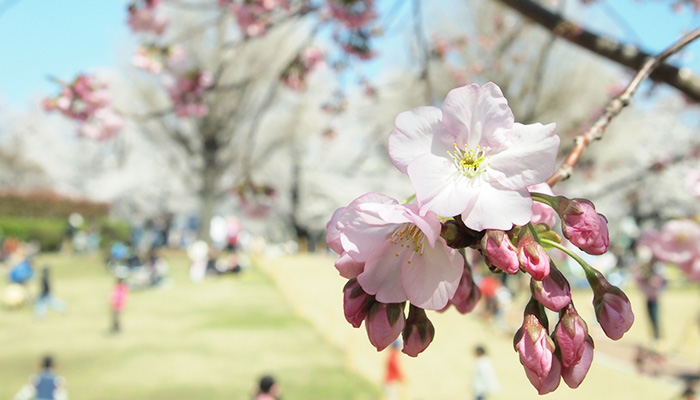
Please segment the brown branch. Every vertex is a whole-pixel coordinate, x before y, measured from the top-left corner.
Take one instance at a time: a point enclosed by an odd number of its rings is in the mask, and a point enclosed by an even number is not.
[[[570,42],[627,67],[637,70],[641,69],[651,55],[642,51],[635,46],[618,42],[587,30],[564,18],[559,14],[550,11],[531,0],[498,0],[502,3],[529,19]],[[700,77],[693,74],[687,69],[680,69],[669,64],[660,63],[650,76],[653,80],[666,83],[674,87],[695,101],[700,101]]]
[[[635,75],[632,80],[623,92],[619,95],[611,100],[606,107],[604,112],[586,132],[575,139],[575,145],[563,163],[555,173],[546,181],[551,187],[561,180],[569,177],[584,151],[592,141],[601,139],[605,130],[614,117],[616,117],[631,101],[632,97],[642,82],[652,74],[667,58],[676,53],[693,41],[700,37],[700,28],[698,28],[687,34],[656,56],[649,58]]]

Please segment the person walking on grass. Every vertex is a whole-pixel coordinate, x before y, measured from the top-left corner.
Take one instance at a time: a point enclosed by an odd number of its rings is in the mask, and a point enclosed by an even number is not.
[[[44,266],[42,272],[40,294],[35,303],[35,314],[37,318],[42,319],[46,316],[48,309],[52,308],[60,313],[64,313],[66,309],[65,303],[54,295],[52,291],[52,286],[50,276],[50,271],[48,266]]]
[[[121,314],[125,307],[129,291],[129,289],[123,278],[117,278],[117,282],[111,293],[112,324],[111,333],[119,333],[121,330]]]
[[[475,349],[476,362],[472,382],[472,388],[475,400],[483,400],[487,399],[489,395],[497,393],[500,389],[500,386],[494,369],[490,359],[486,354],[485,348],[482,346],[477,346]]]
[[[14,396],[13,400],[67,400],[67,393],[65,389],[65,379],[55,374],[54,369],[54,361],[52,356],[48,355],[42,358],[41,371],[30,378],[30,382],[23,386],[21,390]]]

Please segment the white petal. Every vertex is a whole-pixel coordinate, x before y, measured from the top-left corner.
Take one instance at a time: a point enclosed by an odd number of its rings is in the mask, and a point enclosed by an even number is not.
[[[434,135],[444,136],[446,133],[441,121],[442,115],[441,110],[435,107],[425,106],[427,107],[419,107],[412,110],[400,113],[395,120],[396,129],[392,130],[389,136],[388,145],[388,149],[391,161],[401,172],[406,173],[406,169],[409,163],[418,156],[430,152]]]
[[[402,260],[405,254],[400,252],[401,247],[391,244],[390,240],[385,240],[369,257],[366,262],[364,271],[357,277],[358,281],[366,293],[376,295],[376,300],[383,303],[393,303],[405,301],[407,298],[401,283],[401,268]]]
[[[517,191],[513,190],[503,190],[488,186],[484,186],[462,214],[462,218],[465,225],[471,229],[478,231],[489,229],[509,230],[514,225],[524,225],[530,220],[532,213],[532,202],[529,193],[525,188]]]
[[[511,189],[518,189],[543,182],[554,173],[556,166],[556,157],[559,148],[560,138],[554,134],[555,124],[544,125],[540,124],[523,125],[515,123],[508,137],[508,142],[500,152],[491,155],[489,162],[488,174],[491,181],[496,182],[501,187]]]
[[[443,123],[449,133],[457,137],[457,143],[461,146],[465,144],[470,148],[475,148],[479,143],[482,147],[499,148],[505,139],[505,135],[512,126],[514,121],[513,115],[499,87],[492,83],[488,83],[483,86],[473,84],[451,90],[447,95],[442,105]]]
[[[416,158],[409,166],[408,173],[416,192],[416,198],[422,213],[432,211],[442,217],[452,217],[462,213],[470,200],[476,193],[472,189],[472,182],[456,170],[451,159],[428,154]]]
[[[405,257],[402,267],[401,277],[404,290],[410,302],[419,307],[432,310],[442,309],[455,294],[464,268],[464,259],[457,251],[448,247],[443,239],[439,239],[434,249],[425,246],[423,254],[414,253],[409,264],[409,257]]]

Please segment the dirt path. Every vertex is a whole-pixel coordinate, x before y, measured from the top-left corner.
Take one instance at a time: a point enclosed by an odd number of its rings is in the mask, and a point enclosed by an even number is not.
[[[452,310],[443,314],[428,313],[436,328],[436,338],[429,348],[417,358],[403,357],[402,362],[407,377],[405,400],[471,399],[470,384],[473,368],[473,349],[478,344],[485,344],[501,381],[502,391],[493,399],[536,399],[540,398],[529,384],[512,346],[512,332],[501,332],[491,324],[486,324],[475,314],[463,316]],[[665,326],[679,327],[673,330],[668,342],[676,346],[675,355],[670,356],[661,377],[637,374],[633,362],[637,343],[643,342],[647,334],[643,310],[635,307],[637,321],[631,331],[619,342],[610,341],[595,324],[590,305],[590,292],[584,291],[575,295],[577,307],[588,323],[596,344],[596,356],[590,372],[579,389],[573,391],[563,384],[556,392],[547,396],[548,399],[634,398],[639,399],[671,399],[682,390],[682,382],[667,375],[692,369],[693,360],[700,360],[697,338],[689,337],[688,332],[681,332],[678,316],[662,315]],[[386,354],[377,352],[369,343],[364,328],[355,329],[345,321],[342,311],[342,288],[345,282],[333,267],[334,257],[301,254],[270,259],[259,259],[259,264],[276,282],[297,313],[306,318],[332,343],[341,348],[345,355],[347,368],[357,371],[381,386]],[[687,294],[676,299],[668,295],[667,304],[683,312],[697,309],[697,294],[692,307],[687,306]],[[509,320],[514,321],[511,329],[517,329],[525,300],[515,298]],[[641,304],[634,292],[629,295],[634,305]]]

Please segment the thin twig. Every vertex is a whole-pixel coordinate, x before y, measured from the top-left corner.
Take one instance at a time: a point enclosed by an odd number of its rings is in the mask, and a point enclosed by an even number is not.
[[[572,174],[573,168],[576,164],[585,150],[592,141],[602,139],[605,130],[614,117],[615,117],[630,103],[633,96],[643,81],[649,77],[652,72],[664,62],[667,58],[676,53],[693,41],[700,37],[700,28],[698,28],[687,34],[656,56],[649,58],[635,75],[632,80],[623,92],[618,96],[612,99],[606,107],[604,112],[586,132],[575,139],[575,145],[563,163],[555,173],[546,181],[551,187],[560,180],[567,179]]]
[[[635,70],[639,70],[651,55],[646,53],[635,46],[610,39],[581,27],[557,13],[552,12],[535,1],[531,0],[497,0],[519,13],[524,17],[553,32],[561,38],[615,62]],[[700,102],[700,77],[696,76],[687,68],[681,69],[670,64],[662,63],[653,72],[650,77],[657,82],[664,82],[674,87],[693,100]]]

